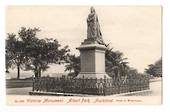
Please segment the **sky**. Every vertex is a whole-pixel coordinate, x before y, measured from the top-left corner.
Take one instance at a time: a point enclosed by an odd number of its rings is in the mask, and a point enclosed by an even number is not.
[[[127,57],[130,66],[136,68],[139,72],[143,72],[147,65],[153,63],[158,60],[161,56],[161,25],[162,21],[161,20],[162,16],[161,11],[161,6],[94,6],[95,9],[98,16],[102,34],[103,35],[103,39],[105,43],[110,43],[110,46],[114,48],[113,50],[118,50],[124,53],[124,57]],[[90,11],[90,6],[8,6],[6,9],[6,33],[17,33],[21,26],[28,27],[38,27],[42,30],[38,35],[39,38],[54,38],[58,40],[62,46],[69,45],[70,49],[73,54],[79,55],[79,51],[74,48],[81,46],[80,45],[82,41],[87,38],[87,25],[86,20],[88,15]],[[64,71],[64,66],[58,66],[51,65],[51,68],[47,72],[56,73],[54,72],[60,73]]]

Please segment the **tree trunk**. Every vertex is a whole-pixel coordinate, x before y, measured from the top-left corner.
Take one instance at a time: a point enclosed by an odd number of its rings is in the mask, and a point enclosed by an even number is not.
[[[20,79],[20,65],[17,65],[17,79]]]

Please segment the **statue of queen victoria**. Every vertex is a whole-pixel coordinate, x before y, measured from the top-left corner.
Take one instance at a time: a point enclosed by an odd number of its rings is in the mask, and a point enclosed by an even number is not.
[[[96,79],[106,78],[110,79],[112,78],[108,76],[105,71],[105,52],[108,45],[107,45],[103,42],[102,35],[100,28],[100,27],[97,14],[96,13],[94,8],[92,7],[91,6],[90,13],[87,18],[87,38],[81,43],[80,47],[75,48],[78,49],[80,52],[80,56],[81,68],[80,72],[76,78],[91,78]]]
[[[87,41],[95,41],[99,44],[105,45],[102,38],[102,34],[100,29],[100,25],[98,19],[98,17],[96,13],[94,8],[92,7],[91,6],[90,13],[88,16],[87,21]]]

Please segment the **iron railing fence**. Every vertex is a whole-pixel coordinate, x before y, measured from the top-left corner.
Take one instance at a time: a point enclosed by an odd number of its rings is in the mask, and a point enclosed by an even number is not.
[[[96,79],[80,78],[82,79],[75,78],[71,78],[63,76],[64,77],[49,77],[33,78],[33,92],[49,92],[68,93],[82,94],[97,95],[108,95],[124,93],[138,91],[146,90],[149,89],[149,79],[147,76],[133,77],[124,77],[112,79],[106,79],[108,78],[100,79]]]

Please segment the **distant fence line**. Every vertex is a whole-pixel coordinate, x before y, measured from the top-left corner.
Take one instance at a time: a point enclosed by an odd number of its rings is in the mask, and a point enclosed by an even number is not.
[[[75,78],[71,78],[63,76],[64,77],[48,77],[34,78],[33,81],[33,92],[46,92],[71,93],[80,94],[99,95],[107,95],[124,93],[144,90],[149,89],[149,78],[144,76],[139,77],[135,78],[130,77],[126,77],[111,79],[103,78],[105,79],[94,79],[80,78],[82,79]]]

